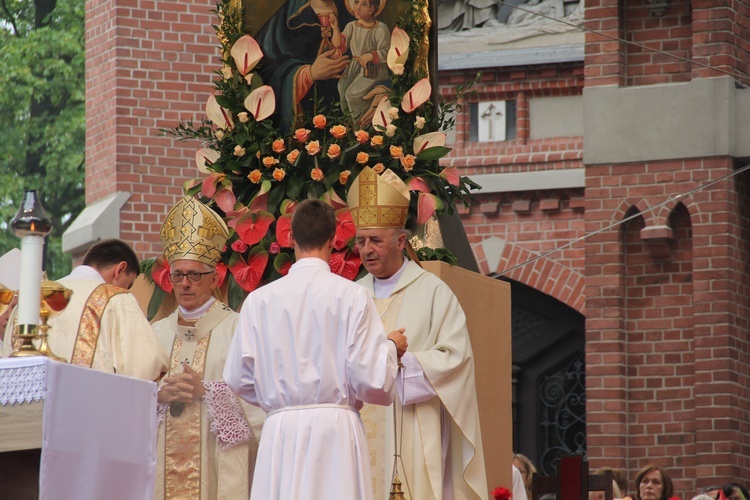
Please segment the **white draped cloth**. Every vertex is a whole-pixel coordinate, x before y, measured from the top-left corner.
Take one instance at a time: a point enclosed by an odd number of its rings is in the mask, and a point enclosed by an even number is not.
[[[347,280],[331,273],[327,263],[317,258],[303,258],[294,264],[286,277],[264,286],[249,295],[242,307],[239,326],[228,355],[224,375],[225,382],[245,400],[269,412],[260,445],[251,496],[251,500],[286,500],[296,498],[339,498],[368,500],[372,497],[368,446],[358,411],[364,402],[388,406],[392,402],[397,371],[396,349],[393,343],[387,340],[381,321],[366,290]]]

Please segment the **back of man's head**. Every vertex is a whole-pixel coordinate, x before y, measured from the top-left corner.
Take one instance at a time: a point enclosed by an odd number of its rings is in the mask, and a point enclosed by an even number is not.
[[[88,250],[83,259],[83,264],[99,270],[105,269],[113,265],[118,265],[121,261],[126,263],[126,271],[128,274],[135,273],[136,277],[139,274],[140,264],[137,256],[132,248],[126,243],[117,239],[108,239],[100,241],[95,244]]]
[[[295,210],[292,218],[291,231],[295,241],[300,250],[306,251],[323,248],[330,239],[335,234],[336,226],[335,210],[328,204],[320,200],[314,199],[309,199],[300,203]]]

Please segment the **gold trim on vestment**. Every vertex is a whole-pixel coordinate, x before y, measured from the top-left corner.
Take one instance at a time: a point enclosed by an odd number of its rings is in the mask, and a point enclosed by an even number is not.
[[[201,449],[202,401],[196,401],[190,404],[186,404],[181,414],[175,418],[168,411],[165,415],[164,499],[201,500]],[[198,340],[195,352],[190,367],[203,379],[206,357],[211,334],[210,332]],[[177,335],[173,344],[169,374],[170,376],[181,371],[180,364],[183,360],[179,358],[182,348],[183,338]]]
[[[101,328],[101,322],[104,310],[113,296],[123,293],[127,293],[127,291],[114,285],[102,283],[90,294],[84,306],[81,317],[73,351],[71,355],[70,364],[90,368],[92,365]]]

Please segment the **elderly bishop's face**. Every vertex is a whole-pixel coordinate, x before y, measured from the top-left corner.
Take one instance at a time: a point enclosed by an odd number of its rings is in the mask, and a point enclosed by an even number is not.
[[[357,231],[356,241],[363,264],[367,271],[377,278],[384,279],[391,277],[399,270],[403,263],[403,252],[406,241],[406,234],[395,229],[363,229]]]
[[[189,311],[195,310],[205,304],[210,298],[212,294],[212,290],[218,285],[219,278],[214,268],[204,263],[190,260],[177,260],[172,262],[170,272],[176,299],[179,305]]]

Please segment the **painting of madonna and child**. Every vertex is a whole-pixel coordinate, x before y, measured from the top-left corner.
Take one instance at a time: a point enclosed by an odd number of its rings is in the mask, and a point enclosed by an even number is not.
[[[386,62],[392,30],[398,18],[398,0],[288,0],[282,3],[277,0],[244,0],[243,30],[255,38],[265,55],[256,69],[264,83],[272,87],[276,96],[277,124],[285,133],[293,129],[298,118],[319,113],[329,114],[338,106],[361,124],[369,123],[377,105],[390,88],[389,74]]]

